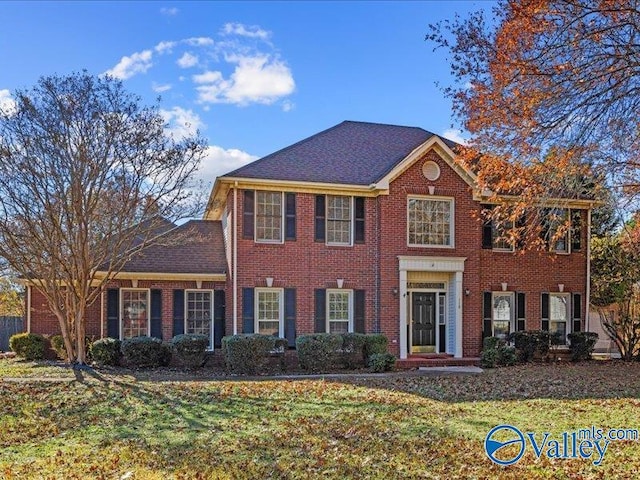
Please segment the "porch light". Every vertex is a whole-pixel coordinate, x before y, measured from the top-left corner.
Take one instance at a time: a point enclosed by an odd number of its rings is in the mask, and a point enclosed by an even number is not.
[[[266,277],[266,284],[268,288],[272,287],[273,283],[273,277]]]
[[[337,286],[340,290],[342,288],[344,283],[344,279],[338,279],[336,280],[337,284]]]
[[[502,282],[501,285],[502,291],[507,291],[508,286],[507,282]]]
[[[558,284],[558,291],[562,293],[564,290],[564,284]]]
[[[465,296],[469,296],[470,295],[470,291],[467,287],[464,292],[465,294]]]

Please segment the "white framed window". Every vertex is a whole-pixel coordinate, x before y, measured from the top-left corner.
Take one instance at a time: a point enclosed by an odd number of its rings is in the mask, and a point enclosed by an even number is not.
[[[284,209],[283,192],[277,192],[265,191],[257,190],[255,196],[255,241],[267,243],[282,243],[283,239]]]
[[[557,335],[558,339],[562,344],[566,343],[567,337],[570,327],[570,295],[563,293],[549,293],[549,333],[553,335]]]
[[[255,317],[255,332],[260,334],[284,337],[284,315],[283,310],[284,298],[284,290],[276,288],[256,288]]]
[[[409,197],[407,210],[408,238],[408,246],[415,246],[442,247],[454,247],[454,203],[453,199],[443,198],[421,197]]]
[[[209,290],[186,290],[185,313],[185,333],[203,335],[209,339],[208,349],[212,349],[213,345],[213,291]]]
[[[352,245],[353,228],[352,209],[353,197],[345,196],[337,196],[327,195],[326,200],[326,243],[330,245]]]
[[[562,208],[546,209],[546,219],[545,219],[547,231],[547,239],[549,240],[550,250],[560,254],[570,254],[570,228],[567,227],[567,223],[569,218],[569,210]]]
[[[492,250],[500,252],[515,252],[515,242],[509,238],[509,232],[514,228],[513,222],[509,221],[498,226],[494,221],[491,226],[492,230]]]
[[[327,333],[344,333],[353,332],[353,290],[329,289],[327,292]]]
[[[150,308],[150,289],[124,289],[123,287],[120,291],[120,335],[121,339],[143,336],[150,336],[150,322],[149,318]]]
[[[514,292],[492,292],[492,336],[500,338],[504,338],[513,330],[514,314]]]

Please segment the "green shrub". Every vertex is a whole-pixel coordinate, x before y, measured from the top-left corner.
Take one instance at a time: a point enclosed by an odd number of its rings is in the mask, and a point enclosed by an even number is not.
[[[550,337],[549,332],[532,330],[530,331],[522,331],[512,332],[508,337],[508,341],[514,344],[516,351],[517,360],[520,362],[532,361],[537,351],[543,358],[548,354],[550,343]]]
[[[104,366],[105,365],[115,366],[119,365],[122,356],[121,349],[121,341],[118,339],[106,337],[106,338],[100,339],[92,343],[89,350],[93,360],[96,364]]]
[[[12,351],[16,353],[17,356],[29,360],[39,360],[44,358],[46,347],[46,340],[42,335],[30,333],[19,333],[10,337],[9,344]]]
[[[255,374],[265,371],[270,361],[271,355],[276,352],[280,353],[284,356],[284,346],[287,340],[269,335],[253,334],[241,334],[239,335],[227,336],[222,338],[222,347],[225,358],[226,365],[230,372],[240,374]]]
[[[123,340],[121,344],[121,350],[124,360],[128,365],[145,368],[150,368],[168,365],[171,359],[171,348],[165,344],[158,338],[141,336],[143,337],[135,337]]]
[[[396,357],[389,353],[375,353],[369,357],[368,362],[368,367],[374,372],[384,372],[393,370],[395,366],[396,361]]]
[[[510,366],[516,364],[516,353],[515,348],[508,345],[505,340],[497,337],[486,337],[483,342],[483,348],[480,361],[481,367],[486,368],[494,368],[500,366]]]
[[[60,360],[68,361],[67,351],[65,346],[63,336],[58,334],[59,335],[54,335],[49,338],[50,343],[52,348]]]
[[[380,354],[387,353],[388,345],[388,341],[387,337],[381,334],[365,334],[365,341],[363,349],[363,353],[365,360],[371,356],[375,354]]]
[[[366,339],[366,335],[359,333],[346,333],[341,335],[343,340],[341,360],[344,367],[350,369],[364,366],[364,346]]]
[[[570,342],[570,348],[572,361],[577,361],[590,360],[595,347],[595,345],[598,339],[598,334],[593,332],[576,332],[568,334],[568,338]]]
[[[208,337],[204,335],[188,334],[182,334],[174,337],[171,342],[174,354],[184,367],[193,369],[194,368],[198,368],[203,366],[209,341]]]
[[[299,363],[302,368],[312,371],[325,371],[334,369],[338,365],[341,355],[341,351],[343,343],[343,338],[341,334],[315,333],[317,334],[302,335],[296,338],[296,345]]]

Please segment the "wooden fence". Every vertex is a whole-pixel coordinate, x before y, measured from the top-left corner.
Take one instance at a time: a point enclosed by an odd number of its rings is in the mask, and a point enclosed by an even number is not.
[[[0,316],[0,352],[9,350],[9,340],[11,336],[17,333],[24,331],[24,322],[22,317],[6,316]]]

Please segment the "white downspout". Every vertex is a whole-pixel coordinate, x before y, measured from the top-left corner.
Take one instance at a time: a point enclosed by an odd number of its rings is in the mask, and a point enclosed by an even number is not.
[[[238,324],[237,277],[237,234],[238,230],[237,205],[237,188],[238,184],[236,180],[234,184],[234,196],[233,200],[234,204],[233,209],[234,209],[233,216],[233,286],[233,334],[238,335]]]
[[[591,209],[587,209],[587,235],[586,258],[586,293],[585,316],[585,331],[589,331],[590,325],[590,321],[589,317],[590,313],[590,289],[591,281],[590,276],[591,272],[590,259],[591,251],[590,247],[591,227]]]
[[[104,333],[104,311],[105,307],[104,302],[104,289],[102,286],[101,290],[100,299],[101,310],[100,317],[100,338],[105,338]]]
[[[31,334],[31,286],[27,284],[26,291],[26,320],[27,326],[26,331]]]

